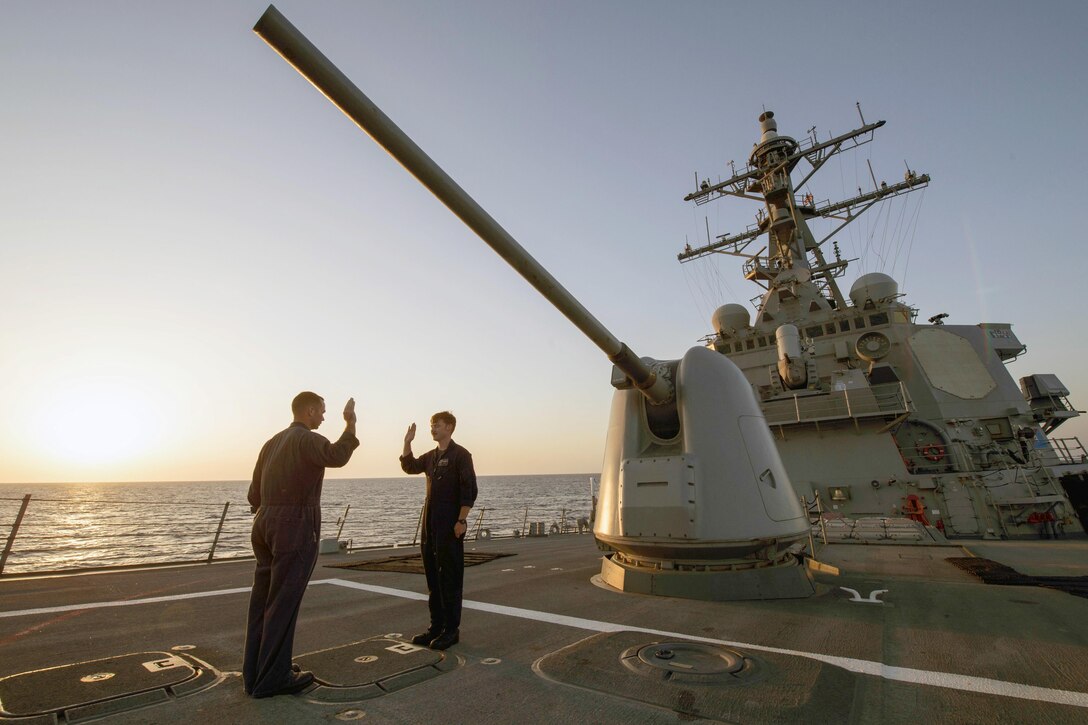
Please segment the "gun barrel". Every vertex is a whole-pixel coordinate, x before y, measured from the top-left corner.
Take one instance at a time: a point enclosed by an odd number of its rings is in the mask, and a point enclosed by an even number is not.
[[[658,376],[591,314],[493,218],[390,119],[322,53],[271,4],[254,27],[254,31],[375,141],[386,150],[607,355],[609,359],[632,380],[637,388],[653,402],[663,402],[672,397],[671,384]]]

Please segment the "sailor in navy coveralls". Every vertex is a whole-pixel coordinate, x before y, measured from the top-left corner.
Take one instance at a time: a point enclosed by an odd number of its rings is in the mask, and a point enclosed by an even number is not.
[[[294,671],[292,664],[293,640],[299,609],[317,558],[321,516],[320,498],[325,468],[345,466],[359,442],[355,434],[356,418],[353,398],[344,407],[345,431],[334,444],[314,430],[324,421],[325,405],[321,397],[311,392],[302,392],[292,402],[294,422],[267,442],[260,452],[247,497],[255,514],[251,538],[256,564],[248,617],[243,669],[244,692],[254,697],[296,693],[307,688],[314,680],[312,673]]]
[[[458,642],[461,616],[464,563],[464,536],[467,529],[467,518],[477,496],[477,481],[470,452],[451,439],[457,420],[448,410],[434,414],[431,419],[431,434],[438,446],[417,459],[412,453],[411,444],[415,436],[416,424],[410,425],[405,435],[403,454],[400,458],[402,470],[410,474],[426,473],[426,497],[422,523],[421,551],[429,594],[430,625],[427,631],[413,637],[413,643],[443,650]]]

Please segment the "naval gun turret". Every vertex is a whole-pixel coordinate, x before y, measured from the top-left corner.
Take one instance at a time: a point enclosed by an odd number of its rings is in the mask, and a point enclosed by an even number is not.
[[[615,367],[611,381],[616,389],[609,424],[594,533],[599,545],[609,553],[602,566],[602,580],[620,590],[707,599],[741,599],[803,597],[814,593],[811,581],[793,550],[810,529],[750,385],[733,361],[705,347],[692,348],[680,360],[641,359],[602,325],[512,237],[283,16],[271,5],[253,29],[340,109],[395,158],[604,352]]]

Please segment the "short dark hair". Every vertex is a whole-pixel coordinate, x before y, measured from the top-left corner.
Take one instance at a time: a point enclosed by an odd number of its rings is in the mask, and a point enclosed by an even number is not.
[[[295,396],[292,402],[292,411],[295,416],[302,414],[311,406],[318,406],[324,403],[324,399],[315,393],[308,391],[304,391]]]
[[[448,424],[452,429],[456,429],[456,418],[449,410],[438,412],[431,416],[430,423],[442,422]]]

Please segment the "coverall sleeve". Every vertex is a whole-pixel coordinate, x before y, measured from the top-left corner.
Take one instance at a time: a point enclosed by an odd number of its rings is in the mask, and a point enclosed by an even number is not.
[[[477,481],[472,459],[471,455],[466,450],[464,454],[461,458],[459,469],[459,502],[461,506],[466,506],[470,508],[474,505],[478,492]]]
[[[306,455],[312,463],[322,466],[336,468],[342,467],[348,463],[354,451],[359,445],[359,440],[355,435],[346,430],[335,443],[331,443],[322,435],[312,432],[308,437],[306,445]]]
[[[404,472],[408,474],[418,474],[425,471],[425,464],[421,459],[417,459],[414,455],[410,454],[406,456],[402,456],[399,458],[401,467]]]

